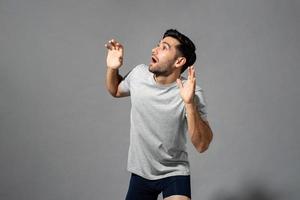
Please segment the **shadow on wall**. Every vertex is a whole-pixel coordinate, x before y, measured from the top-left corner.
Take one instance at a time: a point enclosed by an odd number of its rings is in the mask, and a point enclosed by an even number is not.
[[[251,184],[247,184],[242,187],[244,188],[237,188],[239,189],[235,191],[237,192],[230,192],[225,190],[219,191],[209,200],[284,200],[283,194],[279,192],[269,188],[270,187],[266,184],[252,182]]]

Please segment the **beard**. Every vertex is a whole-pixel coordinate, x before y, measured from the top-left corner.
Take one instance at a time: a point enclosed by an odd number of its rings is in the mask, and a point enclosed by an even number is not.
[[[170,69],[171,69],[171,67],[167,65],[162,65],[158,66],[156,62],[156,64],[152,64],[152,62],[149,66],[148,70],[156,76],[167,76],[172,73]]]
[[[152,73],[156,75],[156,76],[161,75],[163,75],[167,73],[167,71],[163,69],[159,68],[161,69],[151,67],[150,65],[148,69],[151,73]]]

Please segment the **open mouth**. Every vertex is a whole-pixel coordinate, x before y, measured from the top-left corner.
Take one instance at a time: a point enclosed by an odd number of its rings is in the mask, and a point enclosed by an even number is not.
[[[158,62],[158,59],[155,57],[153,55],[151,58],[153,64],[154,62],[154,64]]]

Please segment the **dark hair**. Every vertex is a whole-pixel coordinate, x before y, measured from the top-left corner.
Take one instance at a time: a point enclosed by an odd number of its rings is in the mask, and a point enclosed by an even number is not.
[[[182,56],[186,58],[186,62],[183,66],[181,70],[181,73],[183,73],[187,68],[195,63],[196,59],[196,54],[195,52],[196,48],[193,42],[186,36],[178,31],[174,29],[169,29],[164,33],[163,38],[168,37],[172,37],[178,40],[180,43],[181,44],[177,45],[177,48],[182,55]]]

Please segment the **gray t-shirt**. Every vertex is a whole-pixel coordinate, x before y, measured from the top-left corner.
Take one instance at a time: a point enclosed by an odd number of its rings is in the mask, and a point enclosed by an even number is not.
[[[127,167],[128,171],[139,175],[145,178],[152,180],[178,175],[190,175],[188,156],[186,149],[187,122],[184,104],[179,92],[176,82],[166,85],[161,85],[155,82],[153,74],[148,70],[148,66],[142,64],[137,66],[127,74],[124,79],[120,84],[121,91],[130,92],[131,100],[131,116],[130,143],[128,155],[128,163]],[[196,85],[195,99],[200,116],[205,120],[207,114],[202,89]],[[183,85],[186,79],[183,77]]]

